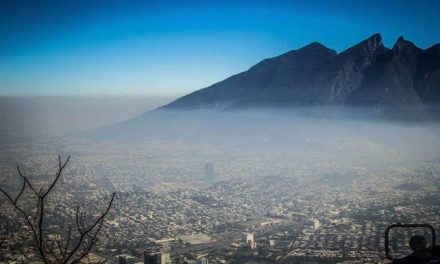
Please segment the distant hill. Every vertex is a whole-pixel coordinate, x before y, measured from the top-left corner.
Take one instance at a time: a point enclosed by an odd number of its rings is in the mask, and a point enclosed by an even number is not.
[[[272,107],[311,106],[322,105],[341,105],[360,106],[369,105],[389,107],[412,106],[440,103],[440,43],[424,50],[419,48],[411,42],[400,37],[391,49],[384,47],[380,34],[375,34],[369,38],[339,54],[316,41],[298,50],[293,50],[279,56],[264,60],[253,66],[249,70],[230,77],[213,85],[186,95],[163,107],[163,109],[228,109],[265,106]]]

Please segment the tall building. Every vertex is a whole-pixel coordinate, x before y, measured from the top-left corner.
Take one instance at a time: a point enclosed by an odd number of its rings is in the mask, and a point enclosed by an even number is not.
[[[211,163],[206,163],[205,166],[204,176],[206,180],[212,180],[214,177],[214,164],[210,162]]]
[[[145,251],[144,254],[144,264],[161,264],[161,253],[156,251]]]
[[[257,246],[257,242],[255,240],[254,234],[252,233],[247,233],[246,236],[246,244],[248,244],[249,248],[252,250],[256,250]]]
[[[160,253],[161,257],[160,258],[161,261],[160,264],[172,264],[171,259],[169,243],[165,243],[161,245],[163,246],[162,247]]]
[[[313,222],[313,226],[314,230],[316,230],[320,228],[320,221],[318,219],[314,219]]]
[[[246,243],[249,244],[249,243],[254,241],[254,234],[252,233],[247,233],[246,236]]]

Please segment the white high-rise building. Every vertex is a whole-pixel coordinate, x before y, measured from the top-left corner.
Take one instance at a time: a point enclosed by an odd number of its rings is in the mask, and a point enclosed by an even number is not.
[[[313,226],[314,230],[316,230],[320,228],[320,221],[318,219],[314,219],[313,222]]]
[[[162,245],[161,252],[160,250],[161,254],[160,260],[162,261],[159,263],[164,264],[172,264],[170,252],[170,249],[169,244],[165,243]]]
[[[257,245],[257,241],[256,243],[254,235],[253,233],[247,233],[246,236],[246,242],[249,246],[251,250],[256,250]]]

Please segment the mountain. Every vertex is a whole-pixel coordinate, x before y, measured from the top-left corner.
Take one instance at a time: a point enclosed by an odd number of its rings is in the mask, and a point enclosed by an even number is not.
[[[241,141],[255,139],[263,141],[269,138],[285,138],[299,130],[298,124],[306,122],[312,117],[316,120],[325,118],[366,120],[429,121],[439,121],[440,113],[440,44],[427,49],[421,49],[401,36],[391,49],[385,47],[379,34],[375,35],[340,53],[315,42],[297,50],[293,50],[279,56],[261,61],[246,71],[230,77],[220,82],[182,97],[168,104],[124,122],[93,131],[92,135],[98,138],[109,138],[133,139],[154,137],[212,142],[219,140]]]
[[[354,46],[340,53],[326,47],[317,41],[297,50],[293,50],[279,56],[261,61],[246,71],[230,77],[222,81],[184,96],[160,109],[237,109],[251,107],[283,107],[327,105],[372,106],[393,107],[418,106],[426,104],[438,104],[440,100],[440,44],[424,50],[419,48],[411,42],[400,37],[391,49],[385,47],[379,34],[374,35]]]

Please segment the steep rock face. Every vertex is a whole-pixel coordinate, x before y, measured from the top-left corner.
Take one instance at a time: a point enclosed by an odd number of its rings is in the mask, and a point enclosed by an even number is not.
[[[323,82],[321,86],[322,88],[320,94],[316,95],[322,97],[321,104],[344,104],[349,99],[353,92],[357,91],[362,84],[364,76],[364,71],[369,67],[376,62],[377,58],[389,50],[383,46],[381,35],[376,34],[375,35],[347,50],[339,54],[333,59],[329,65],[323,65],[322,69],[332,69],[333,71],[324,84]]]
[[[440,103],[440,44],[437,44],[428,49],[421,51],[418,62],[417,69],[415,75],[414,83],[415,89],[420,96],[423,101],[427,104],[436,104]]]
[[[375,104],[391,106],[402,105],[417,105],[421,103],[420,97],[414,88],[413,82],[417,67],[419,55],[421,50],[415,46],[412,42],[407,41],[400,37],[392,49],[383,53],[377,58],[375,63],[366,69],[364,73],[364,79],[361,87],[353,95],[348,102],[348,104],[356,105],[361,104]]]
[[[312,43],[300,49],[291,51],[276,57],[264,60],[252,67],[247,71],[233,76],[209,87],[187,95],[163,107],[167,109],[232,109],[250,107],[284,107],[322,105],[374,105],[396,107],[407,105],[435,104],[440,102],[440,45],[436,45],[426,50],[421,49],[401,36],[391,50],[385,47],[379,34],[373,36],[338,54],[333,50],[329,49],[317,42]]]

